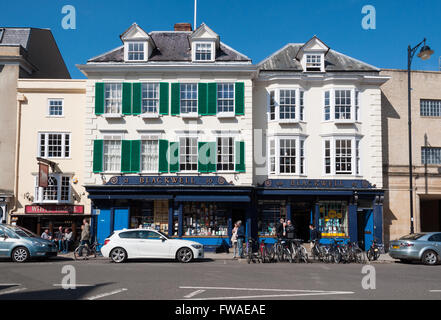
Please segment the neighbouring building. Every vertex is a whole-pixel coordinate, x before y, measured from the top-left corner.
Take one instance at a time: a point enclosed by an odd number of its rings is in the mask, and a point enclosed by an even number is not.
[[[2,115],[0,121],[0,223],[6,222],[9,211],[17,209],[14,198],[15,190],[17,186],[17,172],[16,161],[18,125],[17,102],[17,80],[24,78],[52,78],[56,79],[71,78],[50,30],[34,28],[8,28],[0,27],[0,111]]]
[[[431,71],[412,71],[411,75],[412,79],[412,145],[414,216],[415,232],[441,231],[441,103],[441,72]],[[382,86],[382,109],[383,151],[385,202],[384,222],[385,228],[385,242],[389,241],[410,233],[409,161],[408,138],[408,77],[407,70],[381,70],[382,75],[392,77],[389,81]]]
[[[24,227],[40,235],[45,229],[49,229],[53,235],[60,225],[65,228],[72,228],[74,236],[79,236],[83,218],[90,218],[90,202],[87,198],[84,187],[83,169],[84,165],[84,138],[86,95],[86,80],[28,79],[19,79],[17,88],[19,99],[18,106],[18,143],[19,147],[17,161],[18,169],[17,206],[11,215],[11,222]],[[39,163],[46,165],[47,170],[39,174]]]
[[[359,242],[362,246],[369,247],[374,238],[381,243],[383,236],[383,196],[381,122],[382,111],[380,86],[388,80],[377,68],[333,50],[315,36],[307,42],[300,44],[290,43],[258,64],[258,71],[253,92],[253,126],[257,129],[254,148],[255,158],[255,178],[257,206],[257,229],[260,237],[274,237],[276,223],[280,217],[293,220],[297,228],[297,236],[302,239],[309,239],[309,223],[314,224],[322,234],[323,241],[338,238]]]
[[[205,24],[193,31],[190,24],[176,24],[173,31],[145,31],[135,23],[120,36],[123,45],[89,60],[86,64],[77,66],[87,76],[85,117],[84,174],[85,187],[92,202],[93,223],[100,243],[114,230],[144,226],[153,227],[171,236],[195,239],[206,246],[216,246],[231,237],[232,221],[241,219],[246,225],[248,234],[251,234],[255,210],[252,191],[253,175],[252,142],[252,78],[256,69],[249,58],[221,42],[219,36]]]

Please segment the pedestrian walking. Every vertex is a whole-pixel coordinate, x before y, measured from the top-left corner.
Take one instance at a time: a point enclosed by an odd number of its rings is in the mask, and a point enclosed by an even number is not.
[[[243,250],[243,246],[245,238],[245,231],[241,221],[240,219],[237,223],[238,230],[237,231],[237,239],[238,253],[240,258],[242,258],[244,257]]]
[[[84,247],[86,247],[87,251],[89,251],[90,233],[90,226],[86,218],[83,220],[83,224],[81,227],[82,231],[81,233],[80,246],[78,251],[78,255],[81,256],[82,256],[82,252]]]
[[[234,227],[232,230],[232,234],[231,241],[233,249],[233,259],[236,259],[238,255],[238,245],[237,243],[238,239],[237,234],[238,228],[237,221],[234,225]]]

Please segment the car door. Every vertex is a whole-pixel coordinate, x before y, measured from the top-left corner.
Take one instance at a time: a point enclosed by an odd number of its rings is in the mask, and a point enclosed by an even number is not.
[[[139,246],[138,248],[140,256],[148,258],[170,258],[170,246],[168,242],[160,233],[150,230],[139,230],[140,237]]]
[[[11,255],[11,251],[16,239],[12,238],[12,236],[15,236],[10,232],[6,233],[4,229],[0,227],[0,257],[8,257]]]
[[[125,249],[129,258],[135,258],[139,257],[139,252],[138,248],[139,242],[140,241],[138,231],[123,231],[125,232],[120,232],[118,236],[119,236],[118,245],[116,246],[119,246]]]
[[[435,233],[437,234],[433,234],[429,239],[430,244],[435,248],[439,256],[440,255],[441,257],[441,233]]]

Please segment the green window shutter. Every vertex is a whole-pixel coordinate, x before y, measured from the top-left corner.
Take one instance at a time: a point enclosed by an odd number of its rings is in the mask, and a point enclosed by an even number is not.
[[[179,142],[171,142],[170,145],[170,172],[172,172],[170,173],[179,172]]]
[[[236,141],[235,148],[235,170],[238,172],[245,172],[245,142],[243,141]]]
[[[235,83],[235,114],[238,115],[244,115],[244,83],[242,82],[237,82],[239,83]]]
[[[141,83],[133,83],[133,113],[134,115],[138,115],[142,113],[141,111],[142,107],[141,106],[142,102],[142,98],[141,96],[142,94],[141,85],[142,87]]]
[[[141,171],[140,165],[141,151],[141,140],[132,140],[131,143],[131,163],[130,170],[132,173],[136,173]]]
[[[132,98],[132,84],[130,83],[123,83],[122,88],[122,113],[126,115],[130,115],[132,112],[132,104],[131,106]]]
[[[104,83],[97,83],[99,82],[95,83],[95,114],[98,115],[103,114],[104,112]]]
[[[129,140],[122,140],[121,153],[121,172],[126,173],[132,172],[131,171],[131,167],[130,169],[131,163],[131,141]]]
[[[159,140],[159,172],[162,173],[168,173],[169,171],[168,153],[169,149],[169,144],[168,140]]]
[[[204,142],[198,142],[198,172],[205,173],[207,172],[208,165],[207,163],[206,154],[205,149],[206,151],[205,145],[208,143]]]
[[[207,112],[208,115],[216,115],[217,113],[217,83],[208,83],[207,94],[208,103]]]
[[[201,115],[207,115],[207,83],[198,83],[198,114]]]
[[[179,115],[180,113],[180,84],[178,83],[172,83],[171,86],[171,115]]]
[[[169,113],[169,83],[160,83],[160,87],[159,110],[159,114],[164,115],[168,115]]]
[[[102,140],[94,140],[93,155],[93,172],[95,173],[99,173],[103,171],[103,145],[104,141]]]
[[[216,142],[210,142],[208,143],[209,147],[208,155],[209,159],[209,163],[207,165],[207,172],[216,172],[216,154],[217,156],[216,149]]]

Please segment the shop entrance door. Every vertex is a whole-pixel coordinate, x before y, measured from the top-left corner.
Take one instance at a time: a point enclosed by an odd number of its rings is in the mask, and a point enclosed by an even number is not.
[[[358,212],[358,239],[360,247],[365,250],[368,250],[372,244],[374,237],[374,218],[373,209],[364,209]]]
[[[296,232],[296,238],[301,239],[306,242],[309,240],[310,236],[309,226],[311,217],[311,205],[308,203],[291,203],[291,220],[295,228]]]

